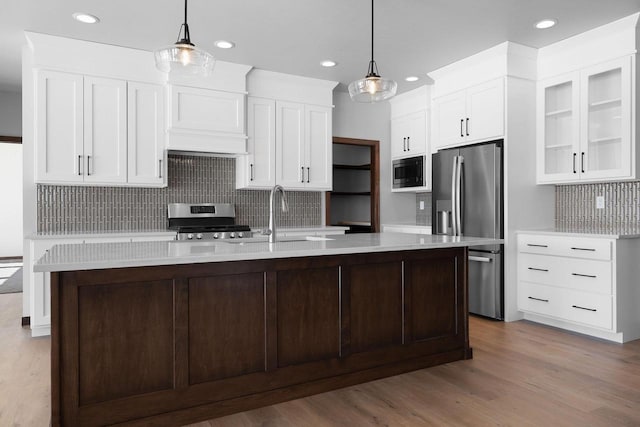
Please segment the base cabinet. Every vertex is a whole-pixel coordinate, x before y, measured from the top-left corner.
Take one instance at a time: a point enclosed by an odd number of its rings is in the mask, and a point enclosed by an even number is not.
[[[524,318],[618,342],[625,342],[640,338],[640,316],[635,305],[640,297],[637,282],[639,270],[637,260],[640,255],[640,239],[592,238],[554,235],[519,234],[518,239],[518,309],[526,314]]]
[[[466,248],[446,249],[335,256],[53,273],[52,394],[52,425],[100,425],[120,423],[127,425],[185,424],[442,363],[472,357],[468,342]]]

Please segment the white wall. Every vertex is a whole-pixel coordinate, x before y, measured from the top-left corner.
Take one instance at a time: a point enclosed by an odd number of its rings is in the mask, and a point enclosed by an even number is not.
[[[0,254],[0,258],[5,257],[22,256],[23,252],[22,225],[22,187],[21,183],[22,177],[22,145],[14,143],[3,143],[0,137]]]
[[[3,143],[0,138],[0,253],[0,257],[22,256],[23,252],[22,229],[22,217],[23,213],[22,198],[22,145],[14,143]],[[22,136],[22,128],[21,93],[0,91],[0,136]]]
[[[335,107],[333,113],[333,135],[339,137],[380,140],[380,224],[391,223],[415,223],[416,219],[415,205],[416,193],[391,193],[391,159],[390,136],[390,104],[386,102],[371,104],[357,103],[352,101],[347,93],[335,90],[333,99]]]

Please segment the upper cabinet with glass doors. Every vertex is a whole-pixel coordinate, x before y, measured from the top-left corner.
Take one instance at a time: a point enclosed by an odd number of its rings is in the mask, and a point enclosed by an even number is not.
[[[542,81],[538,86],[538,183],[556,183],[591,182],[611,180],[634,179],[636,175],[634,162],[635,150],[632,144],[632,119],[633,109],[632,76],[633,58],[629,56]]]

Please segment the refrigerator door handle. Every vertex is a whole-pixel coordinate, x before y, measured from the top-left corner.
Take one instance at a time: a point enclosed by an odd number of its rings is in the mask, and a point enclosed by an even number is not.
[[[455,181],[456,183],[456,217],[457,225],[456,227],[457,231],[457,235],[461,236],[463,234],[462,225],[462,195],[461,193],[462,189],[461,187],[462,183],[461,181],[462,165],[465,159],[461,156],[457,156],[458,160],[457,162],[456,177]]]
[[[451,182],[451,195],[452,201],[451,199],[452,231],[452,235],[457,235],[457,224],[456,220],[457,216],[456,195],[456,191],[457,187],[456,182],[458,160],[458,156],[454,156],[453,161],[452,173]]]

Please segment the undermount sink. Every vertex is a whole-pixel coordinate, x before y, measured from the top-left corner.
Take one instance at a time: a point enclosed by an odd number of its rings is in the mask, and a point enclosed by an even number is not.
[[[330,241],[336,239],[320,236],[291,236],[287,237],[277,237],[276,244],[282,242],[314,241]],[[222,241],[225,243],[235,244],[250,243],[268,243],[268,236],[259,235],[255,237],[238,239],[226,239]]]

